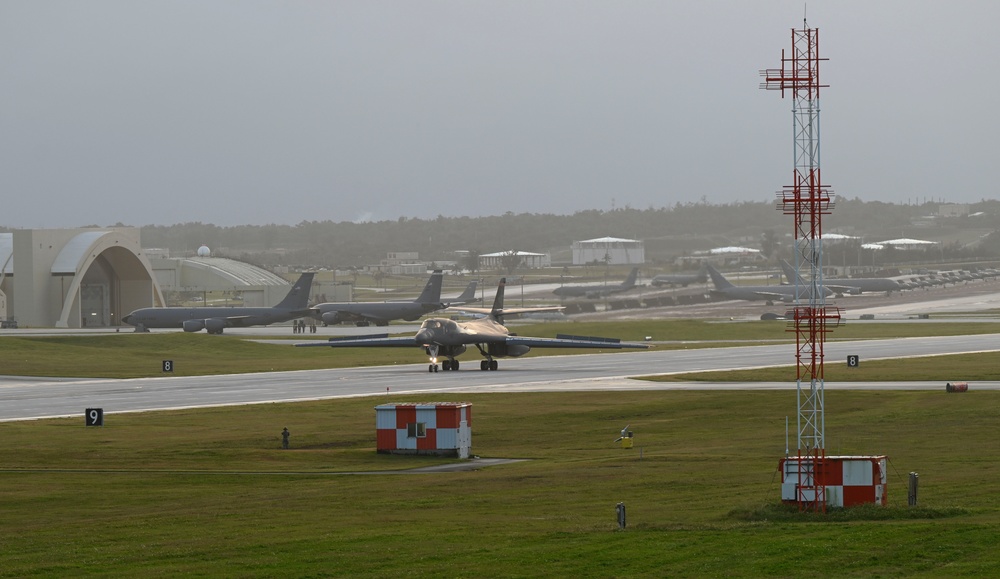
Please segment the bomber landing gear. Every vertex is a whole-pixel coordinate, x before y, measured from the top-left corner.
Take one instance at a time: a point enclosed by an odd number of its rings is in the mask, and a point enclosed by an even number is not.
[[[498,368],[498,364],[496,360],[491,359],[487,360],[482,360],[481,363],[481,368],[480,366],[481,371],[496,371]]]
[[[438,371],[438,367],[437,364],[430,364],[428,370],[430,372],[436,372]]]
[[[442,370],[447,371],[451,370],[458,371],[460,365],[458,360],[449,360],[447,359],[442,362]]]

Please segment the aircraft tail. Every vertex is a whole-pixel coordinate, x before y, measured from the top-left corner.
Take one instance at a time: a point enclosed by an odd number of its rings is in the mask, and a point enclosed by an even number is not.
[[[478,282],[474,280],[468,285],[461,295],[460,295],[450,303],[457,304],[463,304],[475,301],[476,297],[475,294]]]
[[[789,284],[792,285],[799,283],[799,285],[806,285],[802,279],[790,263],[783,259],[780,259],[780,264],[784,274]]]
[[[309,299],[311,286],[315,273],[313,272],[306,272],[301,274],[300,278],[293,284],[292,288],[282,301],[274,307],[278,309],[291,310],[302,310],[307,308]]]
[[[419,297],[414,301],[417,303],[440,303],[441,299],[440,295],[442,286],[443,274],[442,270],[434,270],[432,273]]]
[[[735,286],[731,283],[719,272],[710,264],[706,266],[706,267],[714,285],[717,290],[721,290],[733,287]]]
[[[506,283],[506,278],[500,278],[495,299],[490,314],[490,316],[498,322],[502,324],[505,285]]]
[[[634,267],[629,274],[625,281],[620,286],[622,290],[627,290],[635,287],[637,279],[639,269],[638,267]]]

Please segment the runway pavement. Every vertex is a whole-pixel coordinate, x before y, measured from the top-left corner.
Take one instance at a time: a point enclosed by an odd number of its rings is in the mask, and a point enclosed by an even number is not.
[[[63,416],[81,416],[86,408],[102,407],[106,414],[201,407],[315,400],[345,397],[425,394],[429,399],[465,393],[590,390],[759,389],[795,389],[794,378],[787,383],[718,384],[704,383],[657,383],[631,379],[635,376],[788,365],[794,364],[794,350],[788,345],[552,356],[500,360],[500,371],[488,372],[472,369],[453,372],[428,373],[426,364],[195,377],[163,377],[119,380],[103,379],[51,379],[0,377],[0,421],[25,420]],[[956,336],[827,343],[825,360],[845,360],[849,354],[860,355],[862,363],[875,359],[1000,350],[1000,341],[992,336]],[[906,389],[944,389],[944,382],[843,384],[827,383],[825,388]],[[973,389],[998,389],[1000,382],[976,382]]]

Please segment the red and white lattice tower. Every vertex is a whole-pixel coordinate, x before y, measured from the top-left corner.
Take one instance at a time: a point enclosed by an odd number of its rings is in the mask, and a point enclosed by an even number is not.
[[[824,466],[825,456],[824,377],[823,366],[825,334],[841,320],[839,309],[826,307],[822,263],[822,217],[833,209],[831,190],[821,181],[820,158],[820,88],[828,86],[820,84],[820,62],[818,29],[810,29],[804,20],[802,30],[792,30],[792,47],[790,56],[782,52],[782,68],[760,71],[765,80],[761,89],[780,90],[783,98],[788,92],[793,102],[794,173],[792,183],[778,193],[777,208],[794,218],[795,257],[794,264],[798,279],[788,281],[796,285],[794,316],[790,331],[796,332],[797,398],[798,403],[797,442],[799,465],[798,503],[800,510],[826,511],[826,488],[817,474]]]

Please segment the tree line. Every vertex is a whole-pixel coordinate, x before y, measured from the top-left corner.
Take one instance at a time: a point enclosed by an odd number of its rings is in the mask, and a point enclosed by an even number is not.
[[[693,203],[678,203],[670,207],[641,209],[588,210],[565,215],[508,212],[501,215],[478,217],[438,217],[434,219],[400,219],[370,222],[303,221],[295,225],[282,224],[223,226],[200,222],[140,226],[143,247],[167,248],[174,255],[192,254],[204,243],[216,253],[264,266],[289,265],[348,268],[380,262],[391,251],[418,252],[422,260],[440,262],[468,260],[470,255],[506,251],[549,252],[556,263],[569,262],[571,242],[607,236],[644,240],[648,263],[667,263],[677,256],[725,245],[740,245],[777,253],[781,246],[791,244],[792,218],[778,210],[774,202],[747,202],[714,204],[704,201]],[[986,258],[1000,256],[1000,243],[995,232],[1000,201],[986,200],[970,205],[970,217],[936,218],[939,203],[931,202],[915,205],[839,199],[831,212],[823,218],[824,232],[838,232],[861,237],[865,243],[898,237],[914,237],[932,240],[960,237],[961,231],[981,231],[979,244],[949,241],[938,247],[940,252],[974,255]],[[858,247],[845,244],[843,252],[858,252]],[[847,259],[847,253],[832,260]]]

